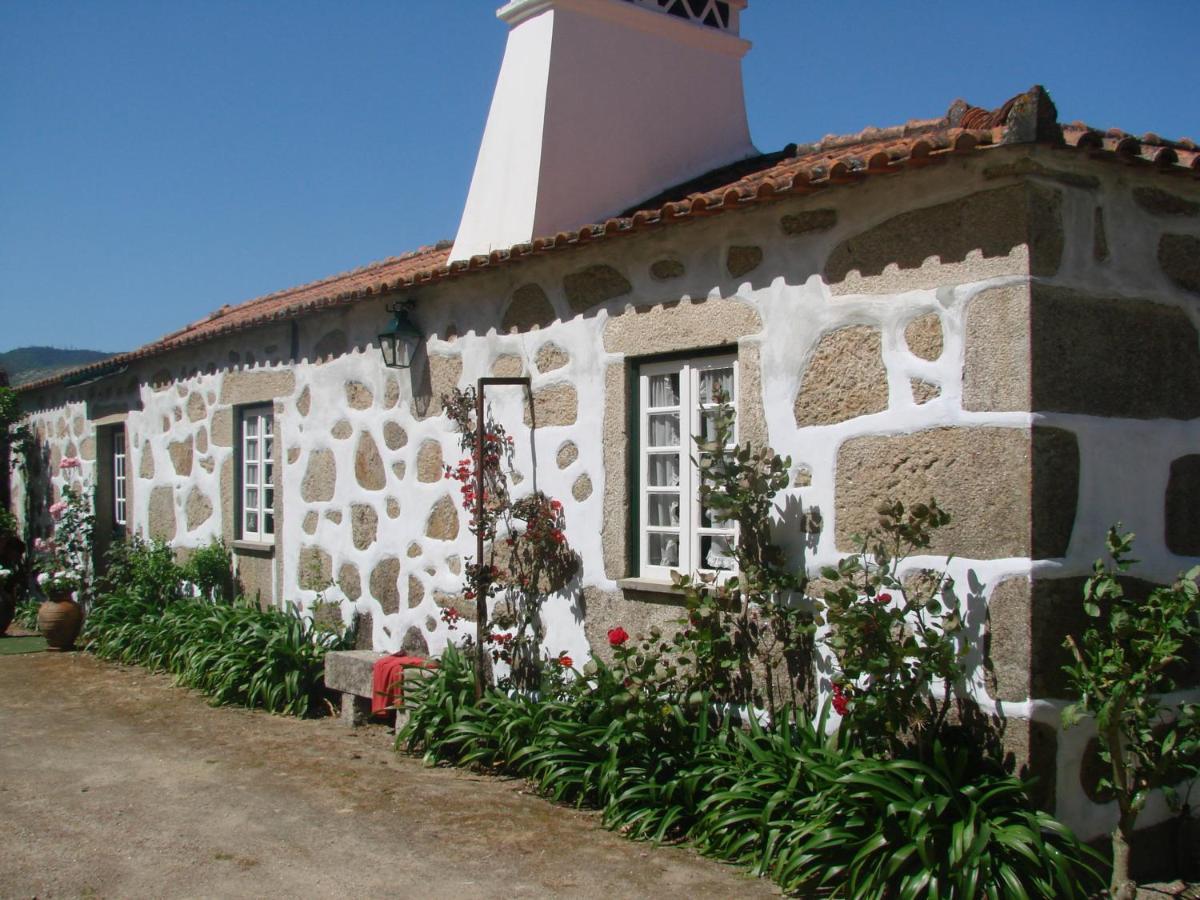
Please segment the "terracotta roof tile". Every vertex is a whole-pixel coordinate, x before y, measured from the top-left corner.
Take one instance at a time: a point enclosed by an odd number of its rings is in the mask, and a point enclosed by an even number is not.
[[[451,242],[444,242],[339,275],[258,298],[236,306],[225,306],[207,317],[140,349],[21,387],[26,391],[118,366],[224,334],[387,293],[495,267],[538,254],[771,201],[780,196],[806,194],[884,174],[933,165],[958,155],[969,155],[997,145],[1038,142],[1086,153],[1091,157],[1150,167],[1161,172],[1184,177],[1200,174],[1200,147],[1189,138],[1170,142],[1151,132],[1139,138],[1116,129],[1101,131],[1078,122],[1060,126],[1052,100],[1039,85],[990,111],[956,100],[945,116],[885,128],[869,127],[853,135],[829,135],[814,143],[790,146],[779,152],[741,161],[670,189],[612,219],[452,263],[448,262]]]

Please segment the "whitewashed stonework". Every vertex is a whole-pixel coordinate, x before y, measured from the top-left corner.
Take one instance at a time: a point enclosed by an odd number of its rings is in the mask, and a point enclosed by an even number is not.
[[[1037,692],[1055,673],[1036,673],[1040,609],[989,623],[989,603],[1000,584],[1037,585],[1088,573],[1110,524],[1119,521],[1139,534],[1137,577],[1164,583],[1199,560],[1168,549],[1165,506],[1172,462],[1200,448],[1200,414],[1171,406],[1200,348],[1195,332],[1183,334],[1173,380],[1091,395],[1080,326],[1110,314],[1152,329],[1167,314],[1165,333],[1200,327],[1200,296],[1166,275],[1157,257],[1164,232],[1200,238],[1200,217],[1157,213],[1134,200],[1136,189],[1164,187],[1155,171],[1100,163],[1041,147],[1013,145],[950,160],[943,165],[629,237],[560,252],[415,289],[415,318],[427,338],[412,372],[384,369],[374,337],[386,320],[385,299],[373,298],[134,363],[128,371],[77,389],[52,385],[23,395],[51,465],[96,439],[96,420],[122,413],[129,437],[132,527],[143,534],[170,529],[175,547],[195,547],[218,535],[235,542],[232,482],[234,413],[239,403],[272,402],[277,434],[277,539],[266,550],[237,547],[238,565],[266,599],[310,610],[319,595],[372,618],[371,647],[393,652],[415,628],[435,655],[460,636],[441,622],[439,601],[461,593],[463,563],[475,549],[453,482],[428,478],[431,443],[449,464],[464,455],[433,391],[468,385],[500,368],[530,374],[535,397],[551,397],[535,431],[528,428],[520,389],[492,389],[494,415],[514,434],[522,492],[537,488],[563,500],[569,540],[584,560],[580,580],[546,606],[547,650],[585,660],[607,627],[671,620],[676,610],[647,600],[627,557],[626,364],[668,350],[736,349],[743,394],[744,433],[793,458],[798,484],[778,497],[778,538],[810,572],[844,556],[838,521],[856,516],[859,487],[877,476],[855,453],[855,442],[928,439],[949,452],[931,456],[932,472],[950,462],[964,490],[936,497],[956,519],[961,547],[948,566],[972,646],[969,694],[1011,728],[1013,751],[1051,782],[1056,813],[1086,838],[1101,835],[1115,822],[1115,808],[1090,801],[1080,786],[1079,765],[1090,731],[1058,729],[1063,697]],[[820,369],[822,342],[845,328],[869,343],[862,376]],[[629,289],[589,307],[571,276],[603,266],[616,271]],[[503,328],[513,296],[532,297],[537,284],[554,314],[538,327]],[[971,220],[968,208],[985,193],[1004,215],[1027,215],[1014,241],[1003,215]],[[314,547],[328,556],[329,587],[312,583],[300,561]],[[208,499],[214,514],[189,529],[186,505],[191,490]],[[1049,429],[1054,451],[1041,477],[1033,429]],[[840,396],[815,424],[797,397]],[[1172,180],[1168,191],[1188,202],[1200,202],[1195,181]],[[180,473],[170,448],[191,441],[190,471]],[[1107,301],[1073,308],[1054,288]],[[800,531],[802,515],[817,511],[823,526],[817,535]],[[1147,826],[1169,815],[1157,799],[1144,815]],[[941,555],[911,560],[913,569],[946,565]],[[457,521],[429,520],[450,501]],[[833,276],[830,267],[849,252],[852,265]],[[84,454],[83,478],[95,478],[95,462]],[[896,219],[925,209],[933,218]],[[1158,349],[1137,349],[1151,365]],[[586,476],[591,492],[572,490]],[[1096,228],[1107,232],[1103,255]]]

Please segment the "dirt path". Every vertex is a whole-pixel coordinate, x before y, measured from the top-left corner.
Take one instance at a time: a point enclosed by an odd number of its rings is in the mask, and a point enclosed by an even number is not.
[[[0,656],[0,897],[361,897],[385,894],[402,897],[776,897],[771,886],[680,848],[656,848],[627,841],[600,828],[595,815],[557,807],[523,792],[523,784],[444,769],[429,769],[392,751],[390,735],[379,725],[350,731],[332,719],[303,721],[242,710],[210,708],[198,695],[173,687],[168,678],[101,663],[84,654]]]

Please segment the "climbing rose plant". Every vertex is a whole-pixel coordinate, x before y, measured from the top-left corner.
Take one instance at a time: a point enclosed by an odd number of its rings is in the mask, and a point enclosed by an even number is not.
[[[483,423],[477,423],[475,389],[456,390],[442,398],[446,411],[460,433],[460,448],[468,454],[454,466],[446,466],[445,477],[459,482],[463,508],[470,514],[468,528],[487,542],[484,559],[469,559],[465,566],[464,600],[475,603],[481,596],[491,603],[491,621],[484,637],[494,662],[506,663],[511,673],[504,679],[519,690],[530,691],[540,687],[548,663],[556,678],[574,662],[565,655],[543,658],[542,646],[545,633],[540,611],[549,596],[567,584],[579,570],[579,559],[567,540],[563,503],[536,490],[517,499],[512,495],[514,440],[488,409]],[[482,437],[482,516],[479,512],[476,494],[478,481],[475,452]]]

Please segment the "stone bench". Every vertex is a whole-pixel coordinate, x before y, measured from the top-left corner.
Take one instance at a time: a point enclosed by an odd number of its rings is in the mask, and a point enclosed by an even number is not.
[[[341,693],[341,721],[351,728],[370,720],[373,691],[373,669],[376,662],[385,655],[371,650],[350,650],[346,651],[331,651],[325,655],[325,684],[327,689]],[[396,724],[397,731],[407,719],[407,714],[402,710],[396,710]],[[414,677],[414,673],[424,671],[419,669],[407,669],[406,678]]]
[[[341,692],[341,719],[344,724],[353,727],[369,719],[371,714],[371,702],[373,691],[373,669],[375,662],[384,655],[371,650],[350,650],[346,651],[331,651],[325,655],[325,684],[328,690]]]

